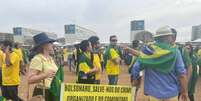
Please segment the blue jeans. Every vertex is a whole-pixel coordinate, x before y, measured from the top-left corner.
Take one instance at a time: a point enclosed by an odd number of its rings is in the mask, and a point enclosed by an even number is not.
[[[118,79],[118,75],[108,75],[109,85],[117,85]]]

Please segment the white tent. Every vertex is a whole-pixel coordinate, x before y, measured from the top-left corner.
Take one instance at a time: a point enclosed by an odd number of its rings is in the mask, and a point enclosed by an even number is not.
[[[193,41],[190,42],[201,42],[201,39],[197,39]]]
[[[53,44],[57,46],[61,46],[62,44],[58,42],[54,42]]]

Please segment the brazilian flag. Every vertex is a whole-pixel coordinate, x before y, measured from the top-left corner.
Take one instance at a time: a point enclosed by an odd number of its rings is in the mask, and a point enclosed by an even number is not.
[[[60,99],[60,94],[61,84],[64,80],[64,75],[63,66],[59,66],[59,67],[55,76],[52,81],[50,89],[49,89],[52,94],[56,97],[56,101],[59,101]]]
[[[177,47],[173,47],[172,45],[164,43],[155,43],[149,46],[152,48],[153,52],[152,54],[146,54],[142,52],[141,52],[139,57],[138,60],[140,61],[141,65],[140,64],[141,69],[147,68],[151,68],[163,73],[168,73],[173,70],[174,67],[176,62],[177,56],[178,55],[177,52],[178,48]]]
[[[109,45],[106,49],[106,50],[103,56],[104,60],[104,64],[106,65],[107,63],[107,59],[108,61],[111,57],[110,51],[112,47],[113,48],[114,48],[116,52],[117,52],[121,59],[122,58],[123,60],[123,57],[120,47],[115,47],[111,45]]]

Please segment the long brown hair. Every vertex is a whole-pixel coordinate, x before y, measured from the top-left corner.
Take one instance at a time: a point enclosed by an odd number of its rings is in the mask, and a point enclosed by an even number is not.
[[[37,54],[41,54],[39,53],[43,54],[44,52],[44,44],[43,44],[39,46],[35,49],[35,50]]]

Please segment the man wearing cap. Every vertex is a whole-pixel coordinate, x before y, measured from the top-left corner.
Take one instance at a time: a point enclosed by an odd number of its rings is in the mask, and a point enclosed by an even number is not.
[[[155,39],[155,43],[144,49],[142,49],[142,51],[139,56],[139,57],[132,70],[132,76],[135,84],[138,84],[138,80],[140,79],[140,71],[143,70],[145,74],[144,79],[144,91],[145,95],[149,95],[150,101],[178,101],[177,97],[179,93],[182,93],[180,97],[181,101],[187,101],[188,96],[187,93],[187,87],[186,72],[180,51],[175,47],[173,47],[171,43],[174,41],[173,37],[173,33],[170,27],[167,26],[159,28],[156,32]]]

